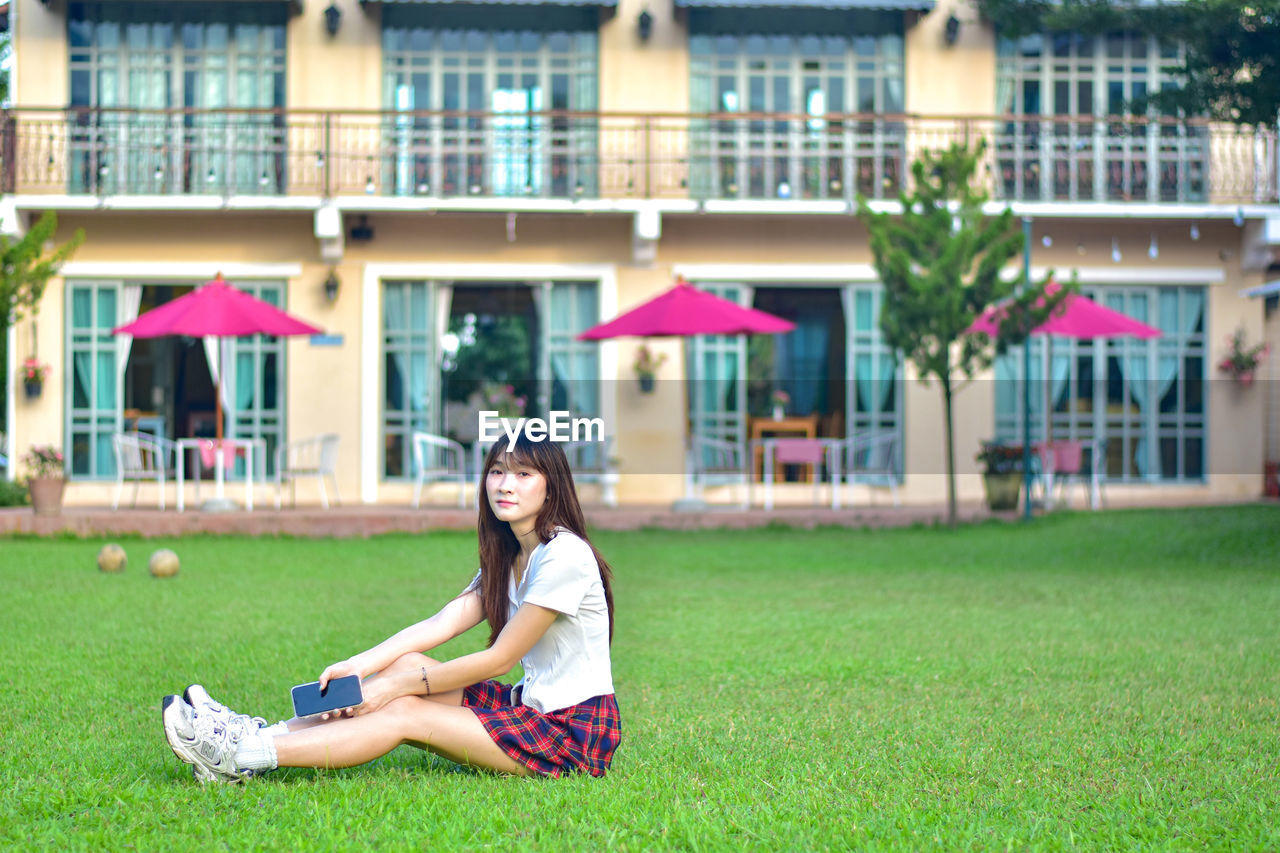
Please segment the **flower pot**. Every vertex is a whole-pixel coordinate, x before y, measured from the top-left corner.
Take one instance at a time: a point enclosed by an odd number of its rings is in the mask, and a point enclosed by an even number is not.
[[[61,511],[65,480],[61,477],[44,477],[31,479],[28,486],[33,510],[36,515],[58,515]]]
[[[1235,378],[1237,383],[1242,387],[1248,387],[1254,382],[1255,374],[1253,370],[1239,372]]]
[[[655,385],[655,375],[641,375],[638,377],[640,392],[647,394],[653,392]]]
[[[1023,476],[1020,471],[1002,473],[983,473],[983,480],[987,503],[990,509],[994,511],[1004,511],[1016,509],[1018,505]]]
[[[23,381],[26,399],[35,399],[41,396],[43,384],[42,380],[38,379],[28,379]]]

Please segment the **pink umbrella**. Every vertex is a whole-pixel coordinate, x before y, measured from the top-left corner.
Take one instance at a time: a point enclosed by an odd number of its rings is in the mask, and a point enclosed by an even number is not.
[[[628,336],[651,337],[689,336],[704,334],[718,334],[723,335],[791,332],[795,327],[793,323],[766,312],[742,306],[692,286],[682,278],[678,278],[674,287],[606,323],[600,324],[578,335],[578,340],[598,340]]]
[[[1100,304],[1078,293],[1072,293],[1067,296],[1057,310],[1043,323],[1033,330],[1031,334],[1054,335],[1077,339],[1087,339],[1128,336],[1146,339],[1160,337],[1160,330]],[[994,338],[1005,310],[1000,306],[994,306],[985,310],[966,331],[972,332],[984,332]],[[1054,295],[1060,288],[1060,284],[1050,281],[1045,288],[1046,295]],[[1045,301],[1042,296],[1035,305],[1042,308]]]
[[[1100,304],[1078,293],[1070,293],[1046,321],[1032,330],[1031,335],[1045,335],[1049,361],[1052,365],[1052,336],[1058,336],[1083,340],[1129,336],[1144,339],[1156,338],[1162,334],[1160,330]],[[994,338],[1005,310],[1000,304],[986,309],[968,328],[968,332],[984,332]],[[1050,416],[1052,383],[1046,376],[1044,421],[1045,431],[1045,447],[1052,441],[1052,420]],[[1057,282],[1049,281],[1045,287],[1045,295],[1053,295],[1061,289]],[[1037,309],[1044,306],[1044,295],[1035,301]]]
[[[730,335],[783,333],[792,331],[796,324],[766,312],[745,307],[692,286],[681,276],[673,287],[610,321],[591,328],[576,337],[580,340],[598,340],[627,336],[650,337],[682,337],[706,334]],[[694,497],[692,479],[692,447],[686,449],[685,498],[676,504],[678,508],[701,508],[701,502]]]
[[[233,287],[218,273],[215,279],[198,287],[193,291],[143,314],[132,322],[113,329],[112,334],[128,334],[138,338],[150,338],[171,335],[226,338],[255,334],[287,336],[323,333],[321,329],[296,318],[270,304]],[[222,454],[223,427],[222,394],[215,389],[216,424],[215,429],[217,453]],[[221,499],[221,463],[217,465],[219,493]],[[219,364],[219,378],[223,372]]]

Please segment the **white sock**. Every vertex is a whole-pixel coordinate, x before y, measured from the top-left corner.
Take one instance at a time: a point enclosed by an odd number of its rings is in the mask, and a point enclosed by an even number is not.
[[[271,725],[259,728],[259,734],[270,736],[276,736],[290,733],[287,722],[283,720]]]
[[[235,763],[238,769],[262,772],[276,769],[278,765],[274,737],[261,729],[257,734],[248,734],[240,741],[235,758]]]

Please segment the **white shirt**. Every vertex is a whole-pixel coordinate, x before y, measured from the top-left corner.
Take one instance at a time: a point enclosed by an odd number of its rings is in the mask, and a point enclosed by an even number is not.
[[[513,573],[509,593],[509,619],[524,602],[555,610],[559,614],[544,634],[521,660],[523,671],[521,702],[544,714],[574,705],[596,696],[613,694],[609,640],[609,616],[598,564],[590,547],[584,540],[564,528],[558,528],[549,541],[538,545],[531,554],[521,582],[517,586]],[[478,590],[480,573],[468,588]]]

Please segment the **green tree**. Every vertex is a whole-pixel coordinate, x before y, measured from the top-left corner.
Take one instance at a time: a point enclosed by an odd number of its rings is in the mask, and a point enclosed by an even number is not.
[[[67,242],[46,252],[45,246],[52,240],[57,229],[57,218],[54,212],[47,210],[22,238],[15,241],[0,235],[0,342],[4,341],[9,328],[28,316],[36,315],[48,282],[84,240],[83,229],[78,229]],[[10,367],[7,363],[7,347],[0,346],[0,376],[7,377]],[[6,400],[0,392],[0,412],[6,411]],[[0,389],[7,389],[7,382],[0,381]]]
[[[1187,0],[1183,2],[1152,3],[1136,0],[976,0],[979,9],[1001,35],[1012,38],[1040,32],[1076,32],[1091,35],[1126,31],[1155,36],[1164,42],[1182,45],[1184,59],[1178,70],[1184,81],[1180,87],[1151,95],[1150,104],[1171,114],[1177,111],[1247,126],[1276,124],[1280,104],[1280,0]],[[1140,102],[1128,105],[1136,114],[1145,112],[1148,104]]]
[[[954,396],[977,372],[991,365],[996,350],[1024,342],[1031,329],[1043,322],[1072,288],[1064,287],[1040,307],[1034,304],[1048,279],[1020,293],[1018,279],[1001,275],[1008,263],[1021,254],[1023,239],[1010,208],[992,217],[983,211],[989,196],[973,182],[986,145],[981,141],[972,149],[959,143],[939,152],[925,151],[912,163],[913,189],[899,194],[902,213],[874,213],[865,198],[859,197],[858,216],[867,228],[875,266],[886,291],[879,322],[886,343],[916,367],[922,383],[939,382],[943,402],[949,524],[956,521],[956,504],[953,411]],[[986,307],[1006,299],[1009,319],[1001,323],[997,340],[967,330]]]

